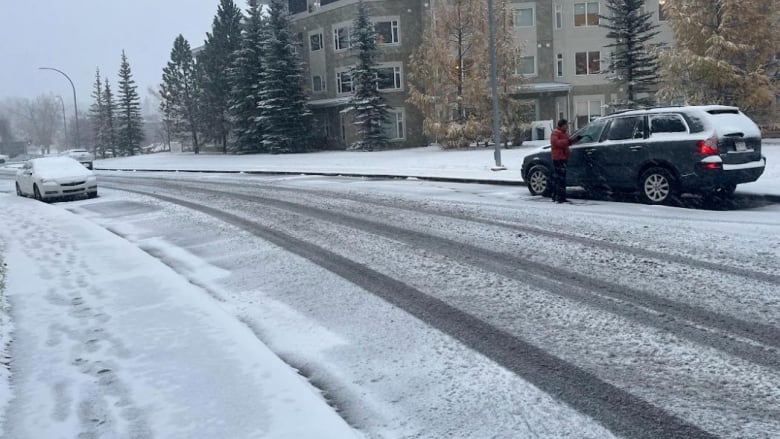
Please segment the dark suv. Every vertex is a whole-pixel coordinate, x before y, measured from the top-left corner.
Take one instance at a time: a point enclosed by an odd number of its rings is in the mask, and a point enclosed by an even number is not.
[[[682,192],[724,197],[733,194],[737,184],[755,181],[764,171],[766,160],[761,154],[761,133],[757,125],[737,108],[725,106],[686,106],[634,110],[613,114],[593,121],[572,135],[577,141],[572,145],[567,171],[567,186],[582,186],[587,191],[637,191],[643,201],[649,204],[667,203]],[[549,196],[552,165],[550,147],[546,146],[539,151],[525,157],[522,169],[522,175],[532,195]]]

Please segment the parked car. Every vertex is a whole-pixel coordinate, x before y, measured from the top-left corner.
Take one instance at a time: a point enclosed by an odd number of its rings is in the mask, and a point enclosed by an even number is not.
[[[684,192],[723,197],[732,195],[738,184],[752,182],[758,179],[765,169],[766,159],[761,153],[762,142],[760,128],[738,108],[725,106],[681,106],[627,111],[603,117],[593,121],[572,135],[577,141],[572,145],[567,171],[567,186],[582,186],[587,191],[637,191],[643,202],[650,204],[665,204]],[[552,165],[550,147],[546,146],[525,157],[521,173],[532,195],[549,196]]]
[[[16,175],[16,192],[18,196],[32,196],[36,199],[42,201],[65,197],[73,197],[85,194],[89,198],[97,197],[98,186],[96,177],[92,171],[87,169],[79,162],[69,157],[60,156],[33,159],[25,162]]]
[[[9,157],[6,155],[4,155],[0,154],[0,164],[4,164],[9,161]]]
[[[88,151],[84,149],[72,149],[63,152],[59,155],[71,157],[76,160],[89,169],[93,169],[94,155]]]

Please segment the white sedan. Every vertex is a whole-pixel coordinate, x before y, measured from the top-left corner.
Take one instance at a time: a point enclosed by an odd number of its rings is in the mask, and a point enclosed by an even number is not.
[[[88,151],[84,149],[73,149],[62,152],[60,155],[70,157],[78,161],[89,169],[93,169],[94,155]]]
[[[47,157],[28,160],[16,173],[16,191],[18,196],[32,196],[36,199],[41,201],[54,198],[67,197],[73,197],[86,194],[88,198],[95,198],[97,194],[97,179],[93,172],[89,170],[76,160],[69,157]]]

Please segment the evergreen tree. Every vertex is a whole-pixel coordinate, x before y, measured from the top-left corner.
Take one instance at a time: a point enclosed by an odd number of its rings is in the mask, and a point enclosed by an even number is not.
[[[96,153],[105,149],[105,114],[103,88],[102,80],[99,68],[96,71],[96,79],[94,85],[94,89],[92,93],[93,102],[90,108],[88,117],[93,128],[94,132],[93,143],[94,147],[93,150]]]
[[[199,109],[198,94],[198,86],[196,75],[196,68],[189,42],[180,34],[174,41],[170,59],[163,71],[162,82],[160,86],[160,96],[161,100],[160,107],[165,122],[173,134],[177,135],[186,133],[190,135],[195,155],[200,153],[198,122]]]
[[[112,157],[117,157],[117,140],[118,138],[116,128],[116,103],[110,85],[108,78],[105,78],[104,83],[104,96],[103,100],[104,108],[104,120],[105,142],[101,151],[101,156],[105,159],[107,151],[111,152]]]
[[[351,46],[357,49],[358,62],[350,71],[353,83],[353,92],[351,103],[355,113],[354,124],[359,127],[360,140],[352,145],[353,149],[371,150],[386,147],[389,141],[384,131],[383,126],[389,115],[384,97],[379,90],[379,73],[376,60],[377,55],[376,32],[372,23],[369,19],[368,12],[364,2],[360,0],[358,4],[358,13],[352,23]]]
[[[303,90],[303,80],[301,63],[294,50],[295,42],[291,34],[291,25],[285,2],[281,0],[270,0],[268,31],[265,36],[263,47],[266,63],[262,74],[260,110],[262,115],[260,120],[264,127],[263,134],[263,146],[270,151],[298,152],[307,150],[310,130],[310,116],[306,103],[306,97]]]
[[[124,51],[122,51],[121,64],[119,74],[119,100],[117,106],[118,112],[117,145],[122,155],[134,155],[140,152],[140,147],[144,136],[142,126],[143,122],[141,114],[140,98],[137,91],[137,87],[133,79],[131,68]]]
[[[607,37],[615,41],[605,46],[614,49],[609,68],[613,73],[610,79],[622,86],[625,91],[625,101],[618,104],[624,108],[630,108],[636,105],[645,106],[655,103],[652,97],[637,98],[639,94],[653,94],[658,84],[658,59],[654,51],[651,47],[651,40],[660,33],[657,29],[660,25],[653,23],[653,13],[644,11],[645,0],[607,0],[607,8],[611,12],[610,16],[602,16],[602,26],[608,29]]]
[[[249,0],[248,15],[244,25],[241,48],[237,53],[234,67],[231,71],[230,79],[232,84],[232,89],[230,105],[230,112],[236,144],[233,152],[242,153],[254,153],[264,151],[262,140],[263,130],[260,122],[261,112],[259,107],[264,57],[262,47],[267,24],[262,14],[262,10],[258,0]]]
[[[221,143],[223,152],[227,152],[228,139],[231,129],[229,110],[232,87],[229,77],[229,71],[234,64],[237,51],[241,48],[241,28],[243,16],[241,10],[234,4],[233,0],[220,0],[220,4],[212,25],[212,32],[208,33],[203,50],[198,57],[198,63],[202,66],[201,99],[205,127],[211,139]]]
[[[736,105],[744,111],[757,115],[768,112],[775,97],[775,87],[766,69],[778,50],[776,29],[773,24],[777,16],[777,3],[772,0],[676,0],[665,4],[665,12],[675,35],[675,45],[672,50],[661,55],[662,83],[658,95],[668,100],[681,99],[690,104],[717,104]]]

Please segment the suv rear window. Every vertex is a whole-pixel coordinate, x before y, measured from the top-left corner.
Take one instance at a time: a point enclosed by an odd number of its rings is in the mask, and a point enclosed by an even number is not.
[[[673,114],[667,115],[651,115],[651,120],[650,124],[651,130],[651,134],[660,133],[687,133],[687,127],[680,116]]]

